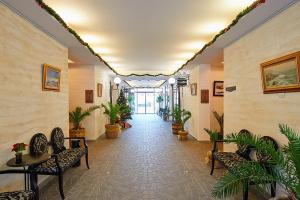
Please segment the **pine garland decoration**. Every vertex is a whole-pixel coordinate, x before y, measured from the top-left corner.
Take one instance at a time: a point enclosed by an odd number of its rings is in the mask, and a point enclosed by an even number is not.
[[[149,73],[142,74],[138,74],[134,73],[127,75],[121,74],[119,73],[110,66],[106,61],[102,59],[102,57],[93,50],[88,43],[84,42],[74,29],[70,28],[67,24],[54,10],[41,0],[35,0],[39,5],[40,7],[46,11],[52,16],[65,28],[83,45],[95,56],[102,62],[111,70],[117,75],[125,77],[136,76],[149,76],[153,77],[162,76],[170,76],[174,75],[181,70],[191,62],[206,49],[214,43],[215,43],[218,38],[227,32],[234,26],[239,22],[239,20],[256,8],[262,4],[263,4],[267,1],[265,0],[258,0],[256,1],[241,12],[237,15],[235,19],[224,29],[222,30],[216,35],[214,37],[211,41],[204,45],[202,49],[199,51],[190,59],[174,72],[170,74],[165,74],[161,73],[157,74],[147,74]]]

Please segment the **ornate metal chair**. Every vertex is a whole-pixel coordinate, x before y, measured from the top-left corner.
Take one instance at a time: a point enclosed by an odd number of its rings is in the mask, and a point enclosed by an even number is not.
[[[0,199],[3,200],[38,200],[38,195],[36,195],[34,191],[30,190],[21,190],[17,191],[7,192],[0,193]],[[0,171],[0,174],[29,174],[33,173],[33,172],[26,170],[3,170],[5,171]],[[36,183],[35,186],[37,187]]]
[[[214,140],[211,159],[211,170],[210,175],[212,175],[214,171],[215,161],[216,160],[217,160],[222,163],[225,167],[229,169],[236,166],[237,165],[250,159],[249,155],[251,150],[250,146],[246,145],[237,145],[238,150],[235,152],[218,152],[217,149],[217,143],[221,143],[226,142],[223,140],[216,140],[215,142]],[[239,134],[247,135],[251,135],[251,133],[247,130],[244,129],[240,131]]]
[[[62,129],[57,127],[52,130],[51,137],[50,145],[52,146],[54,154],[53,153],[50,159],[38,165],[34,166],[34,171],[35,170],[37,174],[46,175],[53,175],[58,176],[59,184],[59,189],[62,200],[65,198],[63,188],[63,172],[71,167],[81,159],[81,157],[85,155],[86,163],[88,169],[89,169],[88,156],[88,147],[84,137],[75,137],[77,138],[64,137]],[[83,140],[84,144],[84,147],[73,149],[68,149],[64,146],[64,142],[67,138],[67,140],[76,139]],[[37,143],[36,146],[40,146]],[[40,147],[36,149],[41,149]]]

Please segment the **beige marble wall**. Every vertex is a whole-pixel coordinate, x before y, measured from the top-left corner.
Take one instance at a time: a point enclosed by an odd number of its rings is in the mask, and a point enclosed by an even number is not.
[[[6,161],[15,155],[11,150],[12,144],[19,142],[24,142],[28,144],[33,134],[40,132],[45,133],[49,138],[51,131],[54,127],[61,127],[67,134],[68,126],[68,66],[67,68],[68,53],[67,49],[20,17],[0,3],[0,86],[0,162],[1,168],[6,168]],[[47,63],[61,68],[61,92],[42,91],[42,63]],[[23,175],[19,178],[12,176],[5,176],[1,175],[0,182],[0,190],[4,190],[17,188],[22,189],[23,182],[16,182],[13,180],[23,180]]]
[[[187,122],[187,128],[192,136],[201,141],[208,141],[209,137],[203,129],[206,128],[214,130],[219,130],[219,126],[212,113],[215,109],[218,113],[223,113],[223,97],[213,97],[213,81],[218,80],[223,80],[223,65],[208,65],[198,64],[200,65],[190,66],[192,68],[189,70],[190,76],[190,83],[197,83],[197,96],[192,96],[190,92],[190,87],[185,87],[183,90],[183,108],[191,111],[192,115],[191,119]],[[210,99],[208,104],[204,104],[200,103],[201,99],[201,89],[209,89]]]
[[[69,98],[70,100],[69,109],[74,110],[77,106],[81,106],[84,110],[93,105],[100,105],[109,101],[109,82],[110,78],[108,75],[106,67],[101,65],[97,66],[85,65],[71,65],[69,68],[69,86],[70,94]],[[105,116],[103,114],[103,109],[100,110],[98,109],[89,116],[83,121],[82,125],[86,130],[86,138],[89,140],[94,140],[98,138],[102,134],[105,132],[104,126],[107,121]],[[85,90],[94,90],[94,103],[85,103]],[[103,90],[102,97],[98,97],[97,90],[97,83],[103,84]]]
[[[237,91],[230,93],[225,93],[225,132],[228,133],[245,128],[257,134],[268,135],[274,138],[281,143],[286,142],[285,138],[279,135],[278,127],[278,123],[285,123],[296,129],[300,132],[300,93],[270,94],[263,94],[260,67],[260,63],[300,50],[300,1],[286,10],[260,26],[225,49],[224,61],[225,67],[225,82],[226,86],[237,86]],[[226,146],[226,150],[233,150],[234,146]]]

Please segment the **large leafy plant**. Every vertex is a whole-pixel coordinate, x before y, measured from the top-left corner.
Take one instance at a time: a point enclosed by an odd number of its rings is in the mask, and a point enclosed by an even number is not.
[[[220,127],[220,134],[223,134],[224,130],[223,132],[224,128],[224,114],[219,114],[218,112],[214,111],[213,110],[213,114],[216,120],[217,120]]]
[[[80,107],[76,107],[74,111],[69,112],[69,120],[73,125],[73,129],[79,130],[77,129],[82,129],[81,124],[81,122],[95,110],[101,107],[99,106],[92,106],[85,110],[84,110]]]
[[[180,111],[183,113],[181,113],[182,117],[181,115],[182,121],[182,126],[184,127],[185,124],[191,117],[192,116],[190,111],[184,110]]]
[[[175,106],[173,109],[171,114],[169,115],[173,117],[173,119],[174,123],[181,124],[182,124],[182,120],[181,115],[182,112],[179,106]]]
[[[174,121],[175,123],[180,124],[183,126],[184,126],[184,125],[191,117],[191,112],[183,109],[182,111],[179,106],[175,106],[171,114],[172,117],[173,115]]]
[[[108,103],[108,105],[101,104],[101,106],[105,109],[104,114],[108,116],[110,121],[110,125],[115,125],[118,118],[119,118],[121,111],[121,106],[117,104],[113,105],[112,103]]]
[[[250,145],[263,154],[268,156],[267,164],[275,166],[267,169],[265,166],[257,162],[246,162],[238,166],[220,178],[215,185],[212,191],[212,197],[225,198],[236,194],[240,190],[240,186],[247,180],[250,180],[257,184],[269,183],[270,182],[275,181],[283,186],[290,195],[291,199],[300,199],[300,136],[292,129],[286,125],[279,124],[281,134],[285,136],[288,140],[288,145],[283,146],[281,150],[277,150],[272,144],[261,140],[259,136],[251,136],[232,134],[226,137],[226,142],[234,142],[238,144],[245,144]]]

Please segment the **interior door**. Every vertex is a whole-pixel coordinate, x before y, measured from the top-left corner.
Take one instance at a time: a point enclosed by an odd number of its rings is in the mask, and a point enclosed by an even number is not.
[[[147,114],[151,114],[155,113],[155,93],[146,93],[146,104],[145,102],[146,112]]]

